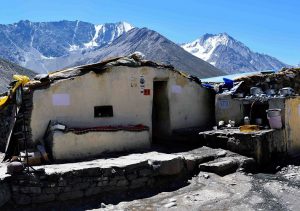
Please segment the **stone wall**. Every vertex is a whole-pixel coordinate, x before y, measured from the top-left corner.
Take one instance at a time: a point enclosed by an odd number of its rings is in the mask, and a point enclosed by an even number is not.
[[[11,191],[9,185],[6,183],[0,183],[0,207],[4,205],[4,204],[10,200],[11,196]]]
[[[172,181],[172,177],[174,179],[187,176],[187,170],[185,167],[184,159],[177,157],[177,158],[163,162],[162,161],[154,163],[148,162],[142,162],[135,165],[129,165],[123,168],[112,167],[104,168],[92,168],[70,171],[64,173],[52,174],[43,173],[39,174],[27,174],[14,176],[5,180],[7,184],[11,187],[11,204],[23,205],[58,201],[62,201],[86,197],[107,192],[132,190],[139,188],[153,187],[155,185],[159,185],[167,181]],[[8,200],[5,197],[3,201]]]
[[[205,145],[216,148],[220,147],[221,148],[230,150],[230,151],[238,153],[242,155],[251,157],[255,159],[260,166],[267,165],[271,163],[276,159],[285,157],[287,155],[286,148],[286,143],[284,139],[284,130],[275,130],[271,129],[248,133],[244,133],[237,130],[223,129],[225,130],[208,131],[201,133],[200,136],[205,142]]]
[[[76,163],[50,165],[35,168],[40,171],[33,173],[16,175],[12,176],[5,174],[6,168],[0,166],[0,190],[4,187],[8,187],[6,195],[4,195],[0,192],[0,203],[8,202],[4,208],[16,207],[26,205],[32,205],[49,202],[57,202],[88,197],[95,195],[102,195],[126,193],[129,191],[138,189],[146,191],[168,186],[177,181],[187,181],[190,175],[199,171],[199,165],[212,160],[225,159],[229,159],[231,163],[234,161],[234,171],[238,168],[249,169],[253,168],[254,160],[229,152],[219,149],[211,149],[206,147],[202,147],[191,151],[173,154],[168,154],[155,152],[151,152],[139,154],[132,154],[116,158],[102,159]],[[223,169],[223,164],[219,167]]]
[[[28,89],[23,93],[23,107],[22,107],[24,115],[25,125],[27,132],[27,143],[29,148],[32,148],[34,145],[32,138],[32,130],[30,126],[31,120],[31,116],[33,108],[33,91]]]
[[[12,120],[12,111],[13,107],[10,103],[7,107],[1,110],[0,111],[0,152],[4,152],[5,150],[6,142],[8,137],[10,124]]]
[[[11,103],[1,110],[0,111],[0,152],[4,152],[8,136],[10,131],[9,130],[14,117],[13,110],[13,104]],[[32,108],[32,91],[28,91],[23,93],[23,100],[24,106],[22,106],[21,110],[24,114],[25,122],[28,133],[27,140],[28,138],[29,148],[33,145],[31,132],[30,123]],[[24,123],[20,122],[16,124],[22,124]]]

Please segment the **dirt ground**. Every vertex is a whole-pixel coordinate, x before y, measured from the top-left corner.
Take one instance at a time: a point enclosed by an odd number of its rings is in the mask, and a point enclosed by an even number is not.
[[[197,210],[299,210],[300,204],[300,166],[288,166],[276,174],[249,174],[238,172],[222,177],[215,174],[202,172],[190,180],[188,185],[172,192],[163,192],[148,198],[143,198],[125,202],[121,202],[115,205],[106,205],[102,204],[103,210],[190,210],[188,211]],[[90,210],[101,209],[96,207]]]

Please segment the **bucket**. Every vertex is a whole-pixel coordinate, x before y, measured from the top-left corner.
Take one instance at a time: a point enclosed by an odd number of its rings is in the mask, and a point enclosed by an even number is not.
[[[274,129],[281,129],[282,127],[281,110],[282,109],[270,109],[266,111],[267,113],[267,117],[271,128]]]

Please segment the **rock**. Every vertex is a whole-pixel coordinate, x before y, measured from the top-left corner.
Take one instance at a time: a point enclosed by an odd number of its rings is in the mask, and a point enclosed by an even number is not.
[[[118,180],[116,184],[116,186],[126,186],[130,183],[125,179],[121,180]]]
[[[217,152],[217,157],[225,157],[227,153],[225,150],[220,150],[222,151]]]
[[[75,199],[83,197],[83,195],[84,195],[82,191],[73,191],[71,192],[61,193],[58,197],[58,199],[62,201],[71,199]]]
[[[210,177],[208,174],[203,174],[203,176],[206,180],[207,179]]]
[[[139,175],[142,177],[145,177],[150,175],[153,174],[152,170],[148,169],[143,169],[139,171]]]
[[[36,194],[40,194],[41,192],[41,188],[39,187],[30,187],[24,186],[26,187],[20,187],[20,191],[21,193]]]
[[[63,189],[62,187],[45,187],[47,188],[43,188],[43,193],[50,194],[56,194],[60,193]]]
[[[39,81],[44,82],[49,80],[49,75],[47,74],[39,74],[35,76],[34,79],[34,80],[38,80]]]
[[[103,188],[101,187],[92,187],[88,189],[87,189],[84,194],[84,195],[88,197],[89,196],[95,195],[103,192]]]
[[[289,178],[295,177],[297,174],[298,173],[288,173],[290,174],[285,174],[284,177]]]
[[[142,53],[137,51],[132,54],[128,56],[132,58],[135,59],[133,60],[139,61],[143,60],[145,57],[146,56]]]
[[[173,175],[180,174],[180,173],[184,167],[184,163],[183,158],[179,157],[177,157],[171,160],[163,161],[161,161],[159,163],[159,167],[157,168],[159,176],[160,175]]]
[[[63,187],[67,185],[67,183],[61,176],[58,181],[58,185],[59,187]]]
[[[42,194],[42,195],[35,197],[32,198],[32,203],[43,203],[53,201],[55,200],[55,194]]]
[[[13,196],[13,200],[16,204],[21,205],[26,205],[31,203],[31,197],[29,195],[23,194],[14,194]]]
[[[246,170],[244,168],[238,168],[238,170],[236,171],[243,172]]]
[[[137,175],[135,174],[128,174],[130,175],[126,175],[126,178],[131,181],[132,180],[136,179],[137,177]]]
[[[188,171],[190,172],[194,171],[197,165],[196,160],[192,159],[186,159],[186,166]]]
[[[130,187],[133,188],[138,188],[144,186],[145,184],[149,179],[145,177],[141,177],[143,178],[138,178],[134,180],[131,181]]]
[[[106,205],[103,203],[101,203],[100,207],[102,208],[106,208]]]
[[[170,208],[178,205],[174,202],[170,202],[170,203],[164,205],[165,208]]]
[[[178,201],[174,198],[172,198],[168,200],[170,201],[168,202],[174,202]]]
[[[74,190],[88,189],[87,188],[91,185],[87,182],[80,182],[82,183],[73,184],[75,185],[71,188]]]
[[[224,175],[235,172],[237,170],[238,166],[238,164],[236,160],[231,158],[220,158],[222,159],[217,159],[217,160],[206,163],[200,164],[199,166],[200,170],[204,171],[211,172],[221,175]]]
[[[0,208],[3,205],[7,202],[8,202],[11,196],[11,193],[10,189],[8,185],[4,183],[5,184],[0,184]]]

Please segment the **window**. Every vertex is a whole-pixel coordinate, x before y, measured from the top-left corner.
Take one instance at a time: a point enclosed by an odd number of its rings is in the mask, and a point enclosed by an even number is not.
[[[94,116],[95,118],[102,117],[113,117],[113,107],[111,106],[95,106],[94,109]]]

